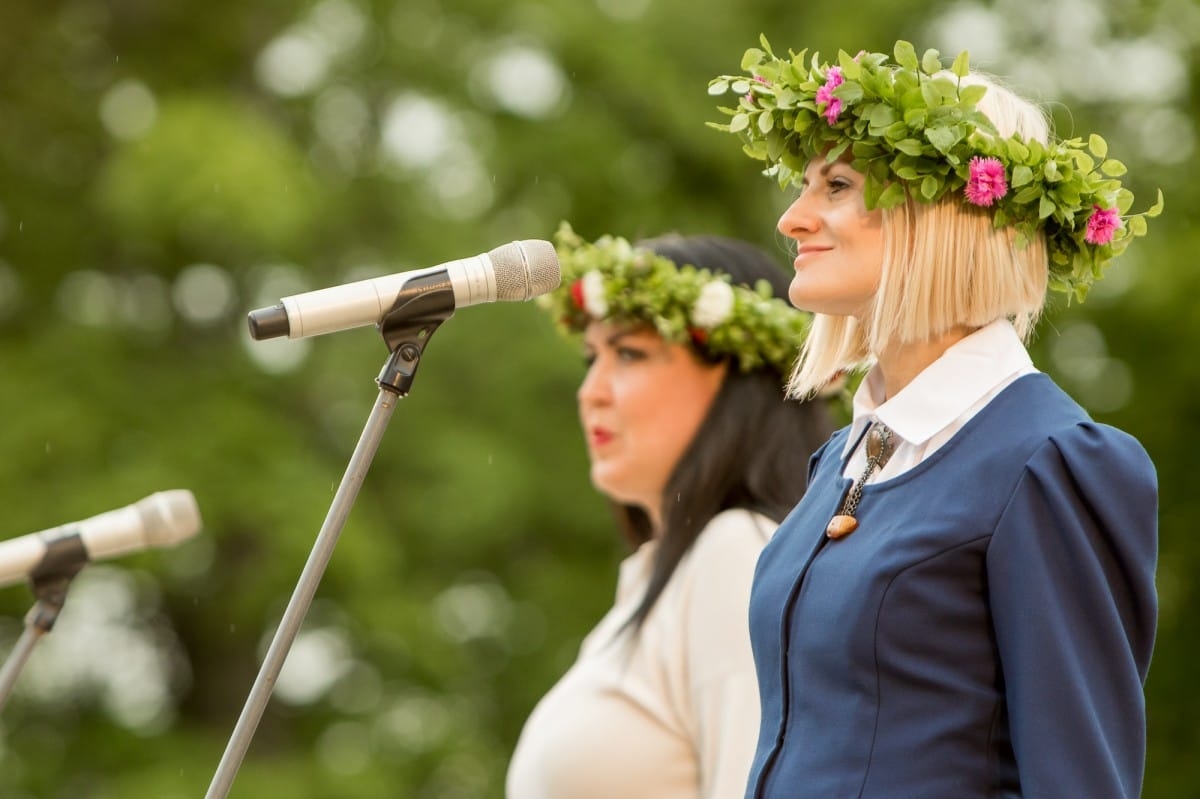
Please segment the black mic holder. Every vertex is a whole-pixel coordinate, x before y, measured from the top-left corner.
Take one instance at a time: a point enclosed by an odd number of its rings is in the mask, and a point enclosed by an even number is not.
[[[437,328],[454,314],[453,294],[445,290],[431,291],[436,288],[445,289],[449,282],[445,275],[427,275],[413,280],[406,284],[394,302],[392,308],[379,320],[378,329],[391,354],[377,381],[380,387],[405,398],[409,392],[426,345]]]
[[[46,543],[46,550],[41,560],[30,572],[29,580],[36,602],[24,618],[25,629],[10,653],[0,673],[0,710],[4,706],[22,669],[40,638],[52,629],[64,605],[70,583],[89,561],[89,556],[77,532],[56,537]]]

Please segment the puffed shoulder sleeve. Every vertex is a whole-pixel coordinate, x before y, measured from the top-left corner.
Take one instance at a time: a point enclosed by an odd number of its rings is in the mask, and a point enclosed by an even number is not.
[[[987,554],[988,586],[1015,757],[1024,799],[1060,799],[1067,796],[1132,799],[1140,796],[1145,756],[1145,709],[1143,688],[1153,647],[1157,616],[1154,578],[1157,556],[1157,483],[1154,467],[1139,442],[1117,429],[1088,422],[1051,436],[1032,456],[994,532]]]
[[[745,511],[727,511],[714,518],[696,542],[688,569],[685,611],[688,713],[698,757],[701,797],[712,799],[742,796],[757,742],[760,713],[757,684],[749,638],[748,613],[750,588],[759,553],[775,527],[773,522]]]

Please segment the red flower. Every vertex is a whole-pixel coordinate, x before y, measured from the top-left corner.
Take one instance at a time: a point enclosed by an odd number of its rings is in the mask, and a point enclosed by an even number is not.
[[[582,279],[577,279],[569,286],[569,291],[572,302],[577,308],[582,310],[584,307],[584,302],[583,283]]]
[[[702,347],[707,344],[708,336],[708,331],[697,327],[689,327],[688,330],[690,338],[695,345]]]

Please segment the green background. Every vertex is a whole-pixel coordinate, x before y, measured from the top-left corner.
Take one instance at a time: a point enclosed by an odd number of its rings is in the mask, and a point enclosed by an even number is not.
[[[1200,441],[1197,233],[1196,122],[1200,115],[1200,8],[1191,0],[922,2],[867,0],[852,5],[680,0],[426,0],[14,2],[0,5],[0,539],[84,518],[168,488],[191,488],[203,512],[205,531],[180,547],[89,566],[75,581],[63,617],[34,653],[0,719],[0,795],[11,799],[203,796],[377,394],[374,380],[388,353],[371,328],[305,341],[251,342],[244,312],[305,289],[467,257],[513,239],[548,238],[563,218],[585,236],[712,232],[752,239],[788,261],[773,224],[787,200],[728,137],[703,125],[719,118],[705,88],[766,31],[776,49],[888,50],[897,37],[972,59],[1048,105],[1063,135],[1103,132],[1145,208],[1161,186],[1168,208],[1082,306],[1056,302],[1037,332],[1034,360],[1095,414],[1139,437],[1158,465],[1161,484],[1160,629],[1147,692],[1151,730],[1145,797],[1200,797],[1200,703],[1192,678],[1198,645],[1196,441]],[[410,396],[399,404],[231,796],[499,798],[507,759],[527,712],[573,658],[581,637],[609,604],[622,551],[604,503],[589,486],[572,396],[583,369],[579,353],[529,304],[500,304],[463,311],[435,335]],[[20,584],[0,591],[0,653],[11,649],[33,596]]]

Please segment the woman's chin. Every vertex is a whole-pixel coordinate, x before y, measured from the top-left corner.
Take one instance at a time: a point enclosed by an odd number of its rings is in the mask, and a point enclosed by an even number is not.
[[[635,486],[630,486],[629,481],[614,464],[594,463],[591,468],[591,482],[595,489],[613,501],[622,504],[641,504],[640,495]]]
[[[810,312],[821,312],[817,306],[821,304],[819,298],[815,297],[809,286],[797,276],[792,281],[789,287],[788,294],[789,303],[798,309]]]

